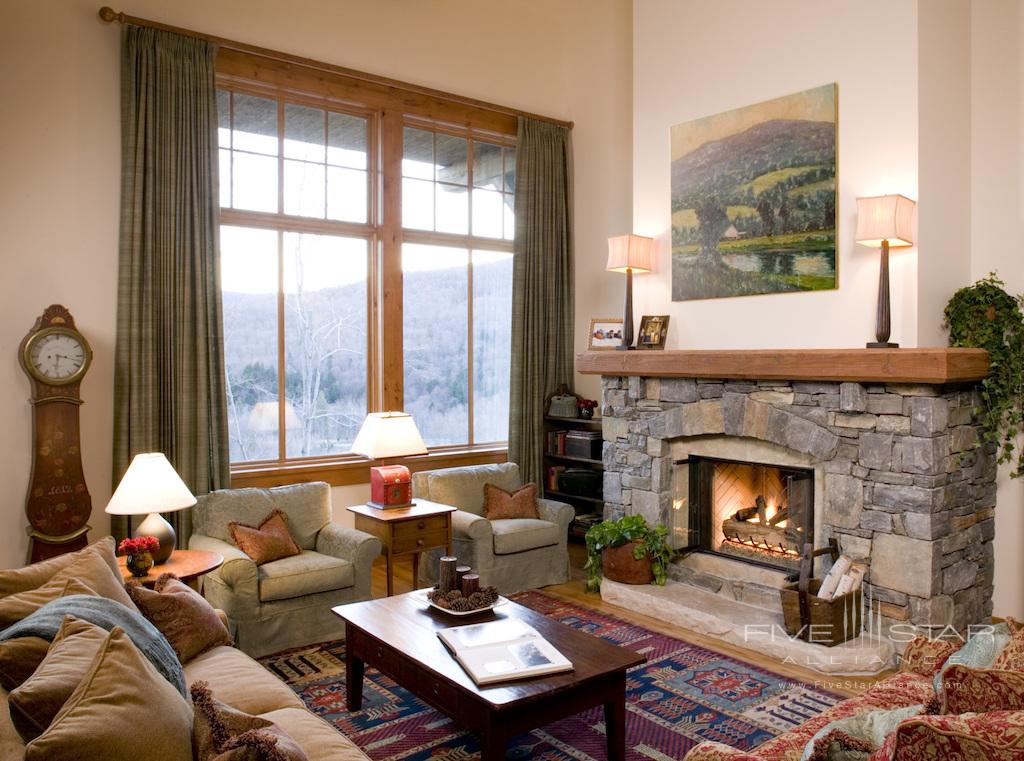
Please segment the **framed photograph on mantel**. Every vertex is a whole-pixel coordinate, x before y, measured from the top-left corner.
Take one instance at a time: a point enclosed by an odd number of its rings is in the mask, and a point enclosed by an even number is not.
[[[591,318],[588,346],[589,351],[613,350],[620,346],[622,341],[624,320],[620,318]]]
[[[646,315],[641,318],[637,343],[637,349],[664,349],[670,315]]]

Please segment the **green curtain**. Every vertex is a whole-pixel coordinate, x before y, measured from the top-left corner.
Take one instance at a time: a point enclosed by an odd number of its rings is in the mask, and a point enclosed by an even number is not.
[[[519,464],[524,482],[540,482],[542,475],[545,402],[563,384],[571,387],[573,374],[573,209],[571,132],[566,128],[534,119],[519,118],[518,131],[515,206],[516,221],[513,285],[511,386],[510,395],[509,460]]]
[[[122,39],[122,184],[116,352],[113,474],[115,486],[136,453],[162,451],[195,495],[230,485],[218,241],[218,159],[215,66],[216,46],[205,41],[153,29],[125,26]],[[178,547],[186,547],[190,531],[190,509],[167,514],[178,535]],[[127,517],[112,516],[113,533],[119,538],[131,532]]]

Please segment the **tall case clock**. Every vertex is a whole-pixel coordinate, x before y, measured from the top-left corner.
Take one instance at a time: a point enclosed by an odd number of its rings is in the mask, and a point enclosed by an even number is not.
[[[19,346],[19,360],[32,385],[33,431],[32,435],[33,457],[32,473],[26,504],[29,538],[29,562],[34,562],[82,548],[87,545],[88,520],[91,513],[91,499],[85,481],[81,457],[79,409],[81,404],[80,384],[91,363],[92,352],[84,336],[77,330],[71,313],[62,305],[50,305],[39,318]]]

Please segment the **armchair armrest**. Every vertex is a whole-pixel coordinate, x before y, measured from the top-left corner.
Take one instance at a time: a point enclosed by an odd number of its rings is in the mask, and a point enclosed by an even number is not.
[[[317,535],[315,548],[317,552],[351,562],[358,568],[368,572],[375,558],[379,556],[383,545],[379,539],[368,533],[354,529],[345,527],[333,522],[325,525]]]
[[[258,570],[254,561],[240,549],[219,539],[199,534],[193,534],[189,541],[189,548],[217,553],[225,559],[223,565],[212,573],[236,593],[247,596],[253,600],[258,599]]]
[[[483,517],[463,510],[457,510],[452,515],[452,531],[455,538],[477,541],[491,541],[493,536],[490,521]]]
[[[538,512],[541,519],[549,522],[558,524],[562,529],[567,529],[575,517],[575,511],[573,507],[565,503],[557,501],[542,498],[538,498],[537,501]]]

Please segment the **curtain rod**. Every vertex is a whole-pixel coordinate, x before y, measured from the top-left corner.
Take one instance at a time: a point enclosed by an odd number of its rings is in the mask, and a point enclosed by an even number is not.
[[[291,63],[332,73],[366,82],[390,87],[421,95],[440,98],[476,108],[510,116],[534,119],[573,129],[573,121],[565,121],[433,89],[289,54],[187,29],[128,15],[122,12],[116,12],[108,6],[102,6],[98,13],[100,19],[108,24],[114,22],[158,29],[208,41],[229,49],[287,63]]]

